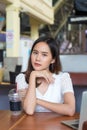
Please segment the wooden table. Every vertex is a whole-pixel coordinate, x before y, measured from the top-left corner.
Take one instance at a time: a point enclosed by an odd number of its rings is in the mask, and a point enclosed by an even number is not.
[[[0,129],[3,130],[72,130],[72,129],[62,124],[61,123],[62,120],[75,119],[76,119],[80,116],[77,114],[76,113],[73,117],[63,116],[58,116],[58,114],[49,112],[50,113],[36,113],[32,116],[26,115],[28,114],[23,113],[19,116],[13,117],[15,116],[12,116],[10,111],[5,111],[7,110],[3,111],[4,110],[0,111]]]
[[[12,84],[9,82],[1,82],[0,85],[0,87],[16,87],[16,84]]]

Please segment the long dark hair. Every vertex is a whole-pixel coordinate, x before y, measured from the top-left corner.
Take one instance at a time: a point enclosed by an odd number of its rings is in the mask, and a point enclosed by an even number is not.
[[[52,73],[58,74],[59,72],[60,70],[61,72],[61,66],[59,54],[59,49],[57,41],[53,38],[51,37],[43,36],[45,37],[40,37],[34,42],[32,47],[31,50],[30,57],[29,58],[28,65],[25,75],[27,83],[29,80],[30,73],[34,70],[31,63],[31,56],[34,46],[40,42],[44,42],[49,46],[52,56],[53,59],[55,59],[55,62],[52,64],[50,64],[49,69]]]

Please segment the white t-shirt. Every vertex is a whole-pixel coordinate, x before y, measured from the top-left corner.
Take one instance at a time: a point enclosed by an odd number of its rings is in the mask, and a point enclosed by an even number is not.
[[[50,84],[47,90],[44,95],[40,93],[41,92],[37,89],[39,88],[36,88],[36,96],[39,100],[40,99],[51,102],[56,103],[63,103],[64,99],[63,100],[64,94],[64,93],[69,92],[70,92],[74,93],[71,79],[69,73],[65,73],[61,72],[58,74],[53,74],[53,76],[55,79],[54,83]],[[18,91],[20,89],[28,88],[26,87],[30,86],[26,83],[25,79],[25,75],[21,73],[22,74],[19,74],[16,78],[17,87]],[[38,112],[49,112],[51,111],[39,105],[37,105],[35,111]]]

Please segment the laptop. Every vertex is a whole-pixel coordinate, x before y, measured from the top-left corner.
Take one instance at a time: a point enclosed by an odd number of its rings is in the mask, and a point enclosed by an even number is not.
[[[84,121],[87,121],[87,91],[84,91],[82,94],[81,108],[80,113],[80,118],[79,119],[69,120],[65,120],[61,121],[61,123],[70,127],[74,129],[75,130],[82,130],[82,128]]]

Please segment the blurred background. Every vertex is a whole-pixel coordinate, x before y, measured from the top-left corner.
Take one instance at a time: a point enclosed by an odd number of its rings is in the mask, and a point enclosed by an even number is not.
[[[27,67],[27,63],[32,45],[34,40],[39,36],[50,35],[56,39],[59,45],[60,49],[60,55],[63,71],[76,72],[87,72],[87,66],[86,68],[87,60],[87,4],[86,0],[41,0],[43,1],[35,0],[29,2],[26,0],[17,0],[19,1],[13,0],[0,0],[0,69],[4,76],[2,76],[4,81],[9,81],[10,79],[9,75],[9,71],[15,71],[16,65],[20,65],[22,66],[21,71],[23,72],[25,71]]]

